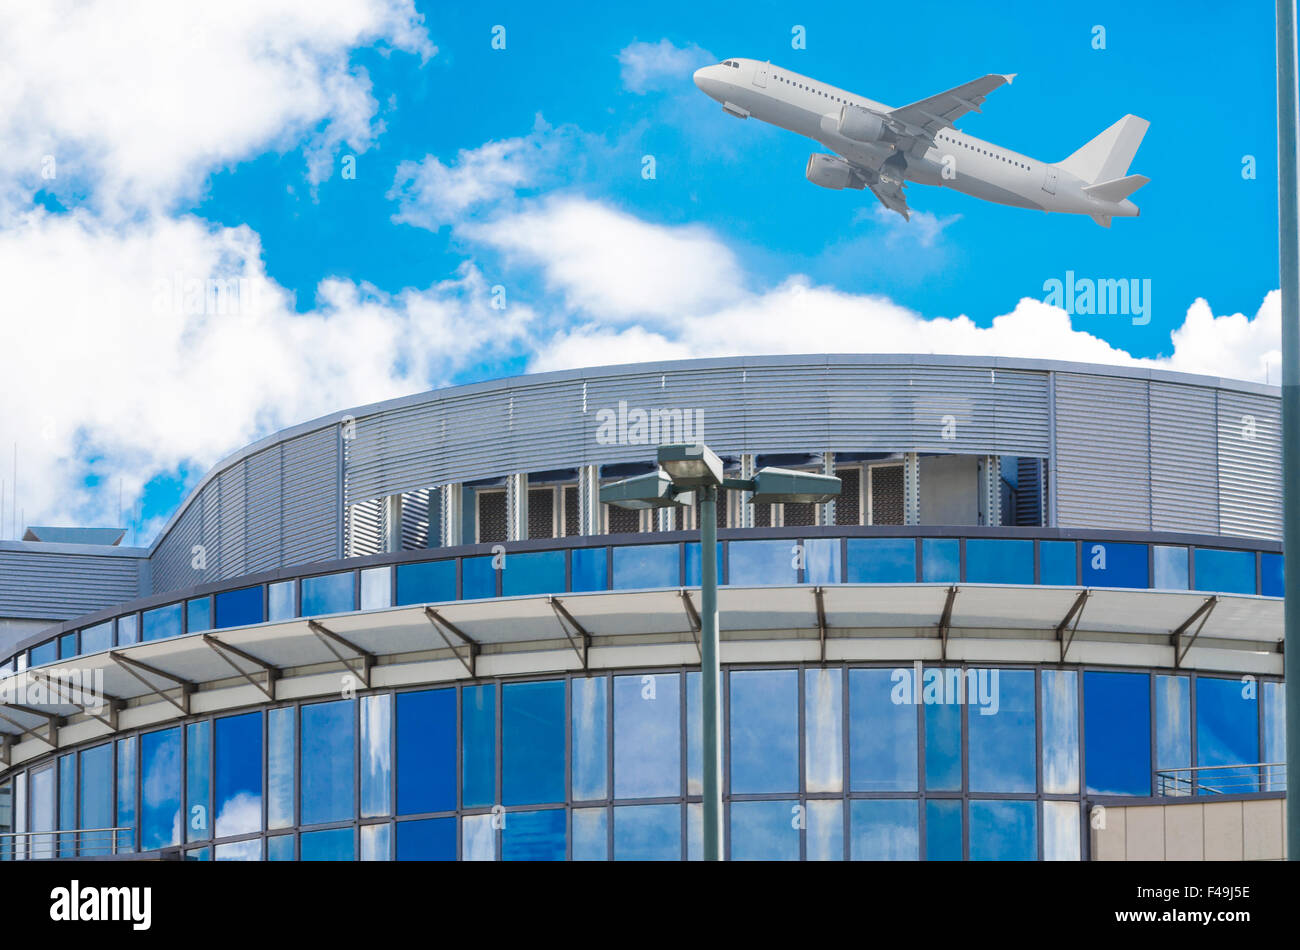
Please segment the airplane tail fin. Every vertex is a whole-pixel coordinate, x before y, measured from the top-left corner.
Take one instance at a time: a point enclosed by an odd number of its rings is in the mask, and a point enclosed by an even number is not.
[[[1057,163],[1057,167],[1074,175],[1088,184],[1109,183],[1118,179],[1125,179],[1129,167],[1149,126],[1148,121],[1132,114],[1125,116],[1061,162]]]

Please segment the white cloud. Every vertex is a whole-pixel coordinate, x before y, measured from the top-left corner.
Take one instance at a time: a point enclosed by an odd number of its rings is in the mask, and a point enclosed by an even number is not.
[[[638,94],[665,89],[672,89],[691,85],[693,72],[699,67],[715,61],[715,56],[694,44],[678,47],[665,37],[657,43],[639,41],[631,43],[618,53],[622,83],[626,89]]]
[[[1202,299],[1196,300],[1189,309],[1184,322],[1172,335],[1174,350],[1172,364],[1182,371],[1280,384],[1281,344],[1280,291],[1272,291],[1265,298],[1255,317],[1249,318],[1240,313],[1218,316],[1213,315],[1207,302]]]
[[[0,5],[0,175],[12,183],[0,196],[14,204],[41,187],[77,196],[91,195],[100,210],[127,212],[140,208],[163,208],[196,194],[209,174],[267,149],[289,151],[304,143],[312,182],[327,177],[339,146],[365,151],[378,131],[373,119],[377,107],[366,72],[349,64],[350,51],[361,45],[383,44],[427,57],[435,53],[410,0],[227,0],[218,4],[166,0],[53,0]],[[56,178],[42,177],[46,155],[54,157]]]

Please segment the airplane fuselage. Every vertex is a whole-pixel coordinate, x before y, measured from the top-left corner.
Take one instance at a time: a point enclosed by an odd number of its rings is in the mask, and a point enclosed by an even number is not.
[[[717,65],[701,68],[695,75],[696,84],[734,116],[754,118],[807,137],[854,163],[878,167],[884,162],[898,170],[905,180],[927,185],[944,186],[979,199],[1022,208],[1091,215],[1137,216],[1137,207],[1130,200],[1108,201],[1091,196],[1083,189],[1088,183],[1059,167],[947,127],[936,133],[934,145],[919,155],[902,152],[888,142],[858,142],[838,133],[840,113],[844,105],[854,105],[883,114],[893,111],[890,106],[774,65],[749,59],[731,59],[737,66]]]

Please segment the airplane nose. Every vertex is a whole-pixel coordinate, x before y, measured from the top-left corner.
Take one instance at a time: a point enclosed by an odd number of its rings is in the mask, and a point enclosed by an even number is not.
[[[705,71],[708,67],[701,67],[694,72],[693,79],[695,85],[703,91],[707,91],[704,86],[705,78]]]

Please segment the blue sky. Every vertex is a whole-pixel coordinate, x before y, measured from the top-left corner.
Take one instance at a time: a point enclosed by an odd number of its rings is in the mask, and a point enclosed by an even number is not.
[[[699,3],[443,6],[409,0],[272,0],[248,8],[147,2],[129,12],[93,1],[61,21],[21,8],[0,13],[0,79],[24,93],[0,104],[0,131],[11,144],[0,161],[0,266],[17,277],[0,343],[22,352],[57,353],[68,395],[37,401],[44,377],[25,367],[1,383],[0,458],[18,444],[23,465],[17,488],[27,522],[116,522],[119,484],[146,541],[212,463],[263,434],[337,409],[446,384],[556,367],[694,355],[842,350],[985,352],[1157,365],[1275,382],[1277,269],[1273,26],[1271,4],[1149,3],[935,3],[904,5],[753,3],[743,6]],[[757,122],[732,119],[691,84],[693,67],[728,56],[758,57],[897,107],[991,72],[1019,74],[958,127],[1044,161],[1059,161],[1129,111],[1152,122],[1132,169],[1153,179],[1134,196],[1143,214],[1102,229],[1088,219],[989,205],[944,189],[909,185],[912,223],[882,211],[870,193],[822,191],[802,176],[814,143]],[[1151,280],[1152,321],[1138,327],[1125,317],[1070,315],[1042,306],[1045,280],[1078,276]],[[206,279],[246,279],[260,290],[257,309],[239,316],[158,308],[158,289]],[[807,48],[791,48],[793,27],[803,26]],[[495,25],[505,26],[505,50],[491,46]],[[1255,156],[1255,178],[1242,178],[1244,156]],[[57,157],[58,176],[36,173]]]

